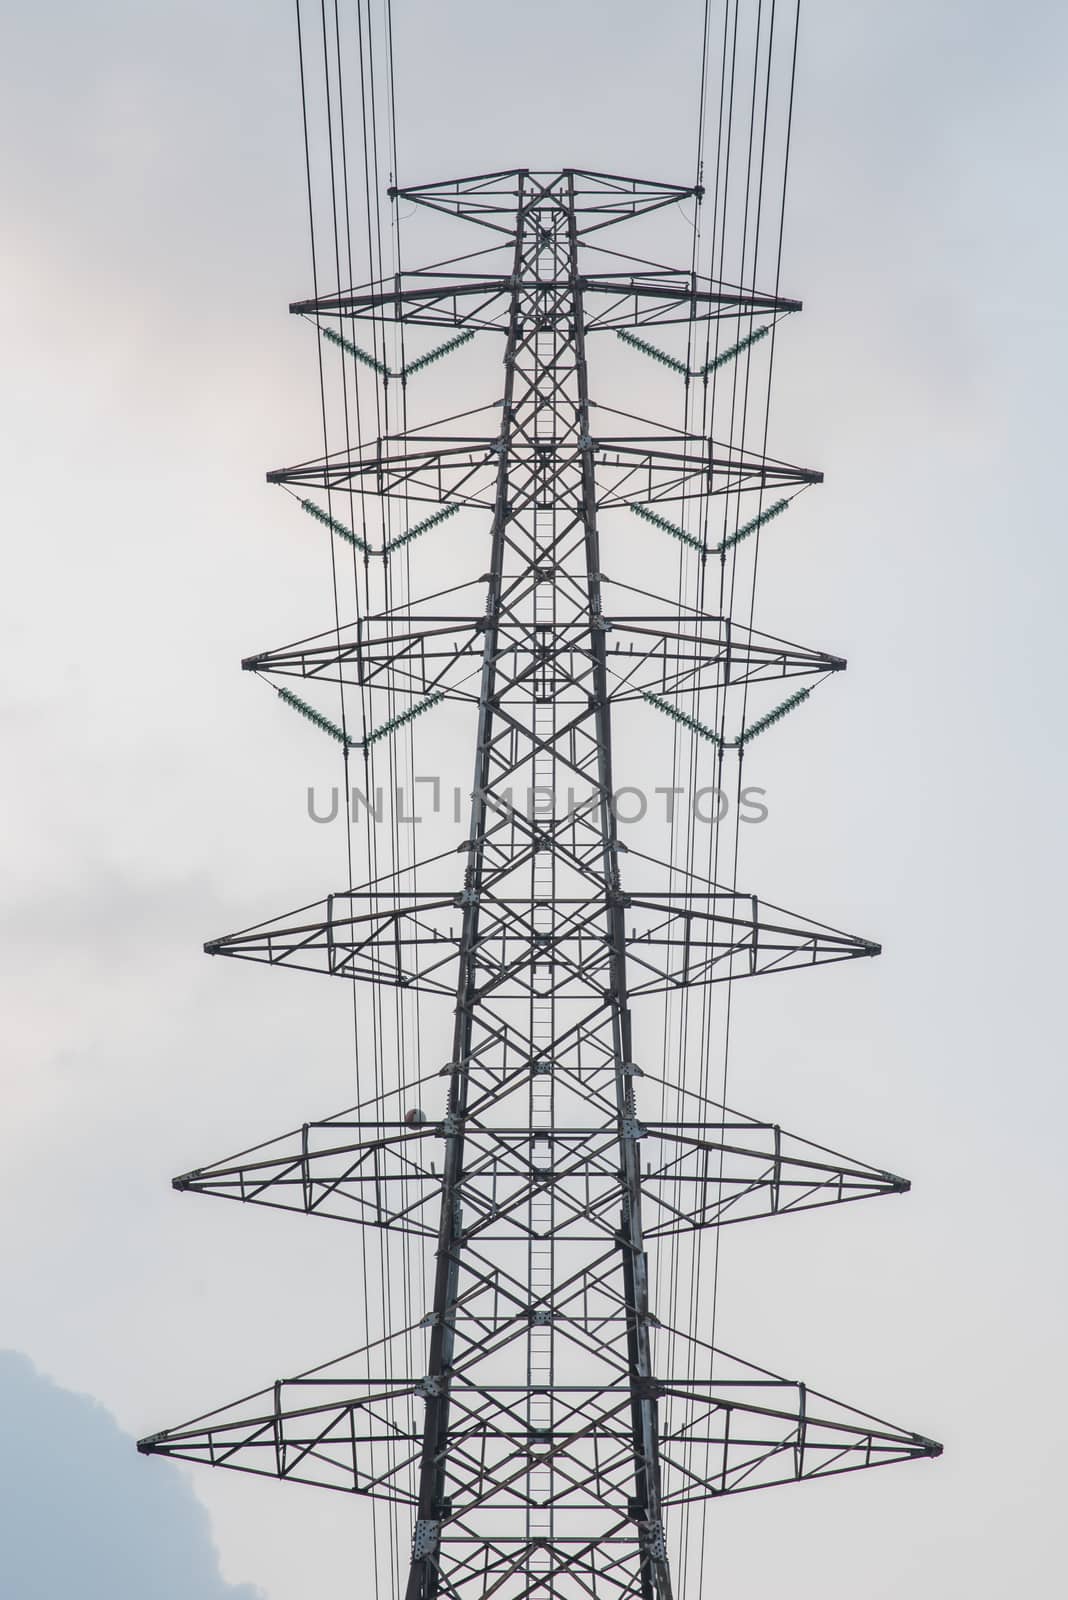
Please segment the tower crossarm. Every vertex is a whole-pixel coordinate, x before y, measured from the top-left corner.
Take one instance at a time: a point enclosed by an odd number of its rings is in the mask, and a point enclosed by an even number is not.
[[[729,1123],[636,1123],[648,1238],[908,1191],[907,1180],[839,1156],[785,1133],[778,1126],[736,1117]],[[436,1162],[446,1133],[444,1123],[360,1122],[341,1116],[305,1126],[253,1150],[174,1179],[176,1189],[433,1237],[441,1182]],[[609,1121],[600,1127],[552,1127],[536,1135],[529,1127],[499,1125],[486,1119],[497,1104],[504,1112],[514,1103],[514,1089],[503,1075],[496,1094],[483,1095],[481,1116],[465,1120],[465,1162],[457,1184],[464,1216],[462,1240],[516,1242],[542,1236],[531,1217],[531,1201],[551,1188],[559,1202],[546,1236],[579,1240],[615,1239],[618,1231],[618,1129]]]
[[[655,268],[646,272],[581,274],[577,283],[587,303],[588,331],[758,317],[777,317],[801,310],[801,302],[776,295],[740,290],[690,272]],[[314,319],[386,318],[406,324],[505,332],[513,286],[509,276],[449,275],[429,269],[398,274],[391,287],[373,287],[291,302],[290,313]],[[517,285],[521,292],[543,294],[548,286],[547,279],[533,278]]]
[[[722,690],[842,671],[846,663],[840,656],[788,643],[724,618],[666,609],[662,613],[604,615],[605,665],[611,700],[639,699],[647,690],[666,695]],[[480,647],[486,617],[414,616],[411,611],[369,618],[245,658],[242,668],[269,678],[292,678],[421,696],[438,689],[457,699],[478,702],[478,680],[472,669],[472,653]],[[547,624],[531,621],[506,599],[499,613],[496,667],[499,683],[513,689],[525,682],[551,683],[554,697],[562,705],[586,704],[590,629],[582,619]]]
[[[588,407],[582,435],[547,435],[532,448],[519,445],[512,450],[510,482],[513,501],[536,500],[535,484],[544,496],[546,475],[588,464],[593,509],[628,506],[639,497],[652,504],[727,495],[741,490],[760,491],[819,484],[824,476],[819,471],[716,445],[714,441],[680,440],[672,449],[664,436],[638,437],[591,436]],[[493,510],[496,504],[500,457],[510,449],[506,434],[469,439],[415,434],[381,441],[367,448],[271,470],[267,482],[328,492],[353,487],[357,492]]]

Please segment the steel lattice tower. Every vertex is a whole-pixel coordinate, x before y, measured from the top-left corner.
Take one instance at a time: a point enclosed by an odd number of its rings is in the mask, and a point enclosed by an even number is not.
[[[664,427],[644,436],[606,437],[591,410],[587,363],[590,335],[720,319],[740,349],[798,304],[725,286],[679,269],[603,273],[587,261],[591,235],[698,193],[691,189],[570,170],[508,172],[402,190],[398,197],[503,234],[511,259],[499,274],[432,270],[292,307],[349,337],[364,318],[505,336],[500,428],[494,437],[431,437],[417,429],[270,475],[276,483],[482,509],[491,528],[483,607],[460,616],[409,605],[243,663],[261,676],[388,689],[410,708],[363,739],[386,737],[440,697],[477,705],[469,826],[453,874],[438,862],[433,887],[379,881],[207,945],[209,952],[452,997],[454,1020],[444,1102],[423,1117],[333,1118],[176,1180],[176,1186],[422,1236],[435,1251],[424,1368],[399,1375],[344,1363],[274,1385],[260,1397],[141,1441],[141,1450],[384,1498],[408,1507],[415,1528],[406,1600],[448,1596],[669,1597],[672,1510],[703,1498],[939,1453],[940,1446],[726,1356],[701,1377],[671,1350],[698,1331],[664,1326],[650,1303],[648,1247],[682,1232],[907,1189],[908,1183],[702,1101],[699,1111],[656,1121],[632,1041],[632,1002],[724,981],[877,954],[879,947],[700,879],[658,884],[627,861],[616,823],[613,706],[642,698],[723,746],[736,693],[839,670],[845,663],[667,599],[638,613],[604,574],[598,515],[626,506],[663,525],[662,507],[750,494],[756,523],[770,515],[766,493],[818,481],[820,475]],[[737,744],[792,706],[790,699],[736,735]],[[715,729],[694,713],[706,693],[720,709]]]

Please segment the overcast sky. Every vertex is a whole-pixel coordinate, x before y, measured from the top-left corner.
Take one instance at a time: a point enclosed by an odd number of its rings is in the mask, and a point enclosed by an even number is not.
[[[896,6],[809,0],[804,17],[783,287],[807,306],[779,356],[775,453],[824,468],[828,481],[761,580],[764,626],[850,658],[800,736],[787,727],[759,758],[773,808],[753,847],[753,879],[770,898],[884,942],[881,961],[747,991],[738,1013],[736,1103],[913,1179],[907,1199],[735,1234],[724,1247],[723,1344],[946,1442],[942,1461],[730,1502],[716,1510],[720,1590],[735,1593],[760,1550],[760,1594],[983,1599],[1054,1592],[1062,1566],[1065,1293],[1061,900],[1064,884],[1063,514],[1065,11],[1057,5],[905,0]],[[329,760],[237,669],[241,656],[319,624],[327,600],[322,567],[262,475],[315,449],[313,355],[285,306],[309,286],[293,19],[283,0],[107,1],[7,9],[0,119],[3,172],[5,579],[2,590],[4,1156],[0,1165],[0,1340],[61,1387],[92,1397],[136,1437],[348,1349],[361,1290],[347,1231],[174,1195],[170,1176],[347,1103],[347,996],[336,986],[205,960],[203,939],[339,886],[341,839],[304,819],[305,786],[332,781]],[[549,0],[535,7],[395,2],[401,178],[411,182],[508,164],[574,164],[690,180],[701,5]],[[288,1600],[365,1594],[361,1514],[342,1497],[191,1472],[222,1567],[176,1473],[122,1451],[112,1425],[9,1358],[0,1370],[35,1466],[20,1483],[21,1550],[72,1527],[85,1480],[59,1460],[97,1451],[101,1517],[153,1482],[160,1541],[183,1540],[190,1566],[183,1597]],[[107,1575],[109,1600],[166,1600],[137,1565],[154,1535],[146,1517],[128,1563]]]

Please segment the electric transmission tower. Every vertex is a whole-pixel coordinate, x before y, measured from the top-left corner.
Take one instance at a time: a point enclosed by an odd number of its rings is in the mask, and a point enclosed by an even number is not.
[[[490,433],[441,435],[414,428],[273,473],[350,542],[361,537],[319,504],[323,497],[423,499],[433,507],[396,544],[463,507],[488,529],[488,564],[458,578],[482,593],[459,613],[407,602],[330,633],[247,659],[245,669],[280,683],[348,685],[393,714],[351,735],[283,684],[285,697],[359,755],[444,699],[472,708],[470,819],[457,851],[422,869],[417,890],[403,873],[344,890],[309,908],[209,943],[208,952],[449,998],[454,1014],[437,1104],[337,1116],[176,1180],[179,1188],[304,1212],[421,1240],[433,1267],[419,1365],[406,1371],[372,1353],[275,1384],[258,1397],[141,1441],[141,1450],[385,1499],[411,1520],[407,1599],[671,1596],[673,1530],[685,1507],[736,1492],[940,1454],[932,1440],[855,1411],[702,1344],[700,1327],[671,1327],[651,1299],[651,1256],[722,1225],[907,1190],[897,1176],[838,1156],[681,1088],[678,1063],[638,1057],[633,1016],[648,998],[878,954],[878,945],[783,911],[700,873],[636,858],[619,839],[613,719],[622,703],[654,724],[665,715],[717,750],[741,749],[845,663],[647,588],[642,602],[607,574],[600,526],[611,513],[634,512],[658,551],[674,538],[715,556],[756,531],[819,474],[666,426],[625,424],[590,400],[590,369],[607,333],[682,370],[661,342],[672,327],[716,324],[716,355],[695,377],[738,357],[798,304],[675,269],[608,262],[603,234],[701,191],[587,172],[518,170],[402,189],[393,197],[489,231],[507,258],[491,272],[476,258],[294,305],[358,358],[361,322],[388,319],[418,340],[421,329],[504,336],[503,379]],[[710,544],[699,508],[739,507],[733,532]],[[752,715],[764,685],[770,708]]]

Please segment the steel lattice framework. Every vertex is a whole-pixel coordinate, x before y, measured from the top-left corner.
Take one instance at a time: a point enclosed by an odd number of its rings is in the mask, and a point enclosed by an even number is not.
[[[393,880],[372,883],[208,944],[210,953],[450,996],[456,1008],[444,1106],[423,1120],[336,1116],[176,1180],[177,1187],[418,1236],[435,1250],[424,1369],[401,1376],[338,1362],[140,1443],[144,1451],[382,1498],[409,1508],[415,1530],[406,1597],[669,1597],[671,1510],[696,1500],[939,1453],[940,1446],[723,1354],[708,1377],[678,1377],[664,1351],[696,1332],[663,1326],[650,1303],[647,1246],[683,1233],[908,1189],[907,1182],[702,1101],[695,1120],[654,1120],[632,1044],[632,1002],[640,997],[877,954],[879,946],[698,878],[629,889],[613,800],[613,706],[645,696],[670,711],[759,684],[824,676],[845,663],[677,603],[636,611],[603,575],[597,516],[607,508],[636,504],[650,517],[694,498],[768,492],[819,481],[820,474],[663,427],[641,437],[602,434],[591,410],[586,361],[590,334],[720,318],[750,336],[797,305],[664,268],[605,273],[587,263],[591,234],[695,195],[697,190],[569,170],[508,172],[402,190],[398,197],[500,233],[512,259],[498,276],[431,269],[291,308],[341,328],[388,316],[404,326],[503,332],[506,347],[498,431],[487,437],[429,435],[417,429],[269,474],[276,483],[481,508],[492,515],[483,605],[463,616],[408,605],[243,663],[271,680],[352,684],[421,702],[440,696],[478,708],[469,826],[456,870],[416,892]],[[513,802],[523,788],[542,798],[527,812]]]

